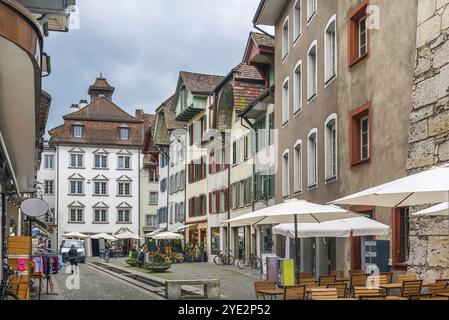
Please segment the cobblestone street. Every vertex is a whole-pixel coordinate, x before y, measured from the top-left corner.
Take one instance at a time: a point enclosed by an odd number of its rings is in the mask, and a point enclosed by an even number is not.
[[[73,277],[70,273],[67,274],[63,273],[58,275],[57,280],[57,284],[60,287],[65,300],[154,300],[156,297],[150,293],[130,285],[123,281],[93,268],[85,264],[79,264],[79,288],[73,288],[76,284],[76,280],[72,281],[77,277]],[[66,264],[63,271],[70,271]]]

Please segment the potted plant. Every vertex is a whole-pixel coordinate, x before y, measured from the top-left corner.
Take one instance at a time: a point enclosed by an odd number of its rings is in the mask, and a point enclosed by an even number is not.
[[[198,250],[199,260],[201,262],[206,262],[207,260],[207,254],[206,249],[204,244],[202,244],[198,246]]]
[[[164,256],[158,253],[152,257],[148,263],[146,263],[145,268],[150,271],[160,273],[165,272],[171,268],[171,263],[166,261]]]

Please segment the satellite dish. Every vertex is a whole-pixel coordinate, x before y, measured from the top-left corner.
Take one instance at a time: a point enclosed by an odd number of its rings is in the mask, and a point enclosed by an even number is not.
[[[44,200],[36,198],[31,198],[22,202],[20,208],[23,214],[30,217],[40,217],[46,214],[49,210],[49,206]]]

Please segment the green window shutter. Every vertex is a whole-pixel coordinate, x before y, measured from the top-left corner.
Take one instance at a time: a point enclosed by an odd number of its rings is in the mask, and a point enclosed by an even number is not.
[[[253,194],[254,192],[253,198],[254,196],[254,201],[257,202],[259,201],[258,192],[258,187],[257,182],[258,184],[259,175],[256,173],[254,176],[254,183]]]
[[[235,142],[237,141],[233,142],[233,165],[236,165],[237,163],[237,142]]]

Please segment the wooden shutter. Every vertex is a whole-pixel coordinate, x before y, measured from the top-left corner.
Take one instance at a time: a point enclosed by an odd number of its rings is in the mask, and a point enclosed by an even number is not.
[[[224,210],[227,211],[229,210],[229,189],[226,189],[225,192],[225,206]]]
[[[220,203],[220,193],[221,193],[220,191],[216,191],[216,200],[215,209],[216,213],[220,213],[221,212]]]
[[[213,213],[212,210],[212,193],[209,193],[209,212],[210,214]]]

